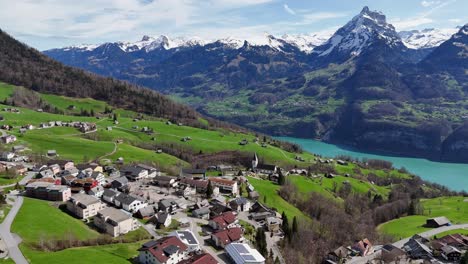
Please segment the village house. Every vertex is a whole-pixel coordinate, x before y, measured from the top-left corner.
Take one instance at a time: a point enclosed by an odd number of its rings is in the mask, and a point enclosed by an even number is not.
[[[405,243],[402,249],[405,250],[408,256],[413,259],[432,259],[433,257],[432,251],[427,245],[428,242],[429,244],[429,240],[418,235],[414,235],[413,237],[409,239],[409,241]]]
[[[190,197],[197,194],[196,189],[192,188],[188,186],[186,187],[182,187],[178,189],[176,193],[184,197]]]
[[[447,245],[441,248],[441,256],[446,260],[454,263],[458,263],[460,261],[462,254],[460,250],[452,246]]]
[[[141,219],[145,219],[153,217],[158,210],[156,206],[154,205],[148,205],[148,206],[141,208],[136,212],[135,216]]]
[[[139,210],[139,209],[147,206],[148,204],[144,201],[143,201],[139,198],[123,193],[119,194],[114,200],[114,204],[115,206],[123,208],[125,211],[129,212],[134,213]]]
[[[129,180],[134,181],[146,178],[148,177],[148,170],[142,168],[138,166],[127,166],[122,169],[121,170],[122,175],[123,175],[129,179]]]
[[[16,136],[12,135],[7,135],[0,137],[0,138],[4,144],[9,144],[15,142],[17,140]]]
[[[183,179],[183,178],[194,179],[206,179],[206,169],[182,169],[180,174],[180,178]]]
[[[468,249],[468,237],[460,234],[450,234],[438,239],[434,240],[434,242],[437,242],[443,245],[447,245],[455,247],[459,249]]]
[[[48,150],[47,153],[48,158],[49,157],[53,157],[57,156],[57,154],[56,150]]]
[[[351,251],[347,248],[343,246],[340,246],[340,247],[336,249],[333,251],[329,252],[326,258],[328,261],[324,262],[327,263],[342,263],[346,262],[344,260],[350,255]]]
[[[157,176],[161,176],[161,172],[156,168],[143,164],[138,164],[137,167],[148,171],[148,175],[145,177],[149,178],[153,178]]]
[[[280,226],[281,228],[282,221],[280,218],[274,217],[267,217],[266,220],[267,228],[269,232],[276,233],[280,231]]]
[[[37,176],[39,178],[53,178],[55,176],[54,172],[50,169],[46,168],[48,169],[45,169],[41,170]]]
[[[69,160],[49,160],[47,163],[48,166],[55,164],[58,164],[62,170],[69,170],[75,168],[75,165],[73,161]]]
[[[17,145],[12,147],[12,152],[17,153],[24,151],[26,149],[24,145]]]
[[[365,239],[358,241],[352,246],[352,249],[358,253],[359,255],[363,257],[371,254],[374,253],[374,249],[373,246],[370,241],[366,238]]]
[[[138,250],[140,252],[138,257],[139,263],[144,264],[177,264],[183,260],[189,258],[189,252],[187,251],[188,247],[178,238],[174,236],[168,236],[160,239],[147,242]]]
[[[153,182],[159,186],[164,187],[176,187],[177,185],[176,181],[177,179],[176,177],[166,176],[155,176],[153,180]]]
[[[403,250],[391,244],[387,244],[382,247],[381,252],[381,257],[385,264],[386,263],[405,263],[406,257],[406,252]]]
[[[99,185],[104,185],[106,183],[105,176],[103,173],[95,171],[94,173],[93,171],[90,177],[99,183],[97,184]]]
[[[171,236],[176,237],[186,245],[187,247],[188,252],[197,252],[201,251],[201,247],[199,242],[194,234],[189,230],[177,230],[168,235]]]
[[[104,187],[101,186],[101,185],[97,185],[99,186],[96,186],[92,188],[88,191],[87,190],[87,194],[93,196],[97,198],[101,198],[103,196],[104,192]]]
[[[173,199],[163,199],[158,202],[158,207],[160,211],[169,212],[174,212],[177,208],[177,204],[175,200]]]
[[[243,197],[237,197],[229,202],[230,207],[235,211],[240,212],[248,212],[250,209],[251,204],[249,200]]]
[[[267,175],[271,175],[277,173],[277,168],[275,165],[263,164],[259,163],[259,159],[256,153],[255,153],[253,158],[252,161],[252,171],[255,173]]]
[[[238,192],[238,186],[236,181],[225,179],[221,178],[213,177],[209,179],[214,189],[214,187],[215,187],[219,188],[220,192],[227,192],[236,195]]]
[[[225,249],[226,252],[230,259],[232,260],[234,264],[263,264],[265,263],[265,259],[256,249],[252,249],[248,244],[242,243],[232,243],[228,245],[227,245]]]
[[[135,230],[139,227],[138,221],[126,213],[120,210],[110,207],[108,207],[98,212],[94,219],[94,224],[97,228],[106,233],[114,237],[122,235]]]
[[[9,170],[13,172],[14,174],[19,175],[24,175],[28,170],[24,165],[18,164],[13,166],[9,169]]]
[[[27,196],[39,199],[54,201],[59,201],[63,202],[68,200],[71,196],[71,189],[67,186],[60,185],[56,185],[52,183],[42,182],[33,182],[27,184],[25,188]]]
[[[75,194],[67,201],[66,206],[68,211],[69,211],[81,219],[86,219],[95,216],[97,212],[105,208],[105,204],[104,204],[97,198],[93,196],[85,194]]]
[[[114,204],[115,198],[122,194],[118,191],[113,189],[105,189],[102,196],[102,200],[103,200],[108,203],[113,204]]]
[[[169,214],[171,213],[163,212],[158,212],[157,214],[153,216],[150,220],[150,222],[153,222],[159,229],[161,226],[165,227],[169,227],[172,221],[172,216]]]
[[[118,189],[118,190],[122,190],[126,189],[127,186],[129,181],[128,181],[127,177],[123,176],[116,179],[111,182],[111,188]]]
[[[258,202],[255,202],[251,207],[250,212],[250,216],[249,216],[252,220],[259,221],[264,221],[269,217],[274,217],[276,216],[276,212],[269,208]]]
[[[225,212],[220,215],[214,217],[210,219],[208,224],[212,229],[217,230],[223,230],[228,228],[233,227],[237,224],[238,220],[237,221],[236,217],[233,212]]]
[[[53,164],[48,167],[48,168],[52,171],[54,175],[56,175],[61,171],[61,167],[57,164]]]
[[[196,209],[192,211],[192,216],[198,218],[208,220],[210,216],[210,209],[208,207],[204,207],[202,208]]]
[[[225,230],[222,230],[212,233],[211,237],[211,241],[212,239],[214,245],[221,248],[225,248],[228,244],[236,242],[241,242],[243,238],[242,236],[243,232],[241,228],[237,227],[233,227]]]
[[[178,264],[219,264],[219,262],[211,255],[207,253],[204,253],[197,255],[198,254],[192,255],[188,259],[180,261]]]
[[[184,178],[179,181],[179,186],[184,187],[189,186],[187,187],[195,188],[195,189],[197,193],[206,193],[208,185],[208,180],[197,180],[185,178]]]
[[[8,161],[12,161],[16,155],[14,154],[16,153],[10,152],[2,152],[1,158],[3,159],[1,160]]]

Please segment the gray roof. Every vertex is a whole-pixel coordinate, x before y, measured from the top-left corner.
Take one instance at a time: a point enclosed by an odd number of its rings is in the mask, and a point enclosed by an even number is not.
[[[185,243],[191,245],[198,244],[198,242],[194,236],[193,233],[187,230],[177,230],[179,231],[175,231],[180,239]]]
[[[121,184],[122,186],[128,184],[129,181],[128,180],[125,176],[121,176],[123,177],[120,177],[114,180],[112,183],[115,183],[113,182]]]
[[[165,212],[158,212],[157,217],[158,224],[159,223],[165,223],[165,221],[166,221],[169,216],[170,218],[170,214]]]
[[[136,201],[141,199],[134,197],[133,196],[122,193],[122,194],[116,197],[115,199],[123,204],[127,204],[128,205]]]
[[[174,199],[162,199],[164,200],[160,200],[159,203],[165,207],[166,207],[166,208],[171,206],[177,203],[175,201]]]
[[[231,203],[236,203],[238,205],[244,205],[250,202],[249,201],[249,200],[243,197],[238,197],[231,201]]]
[[[202,208],[196,209],[192,211],[192,214],[197,215],[203,215],[208,214],[210,213],[210,209],[208,207],[204,207]]]
[[[431,220],[435,222],[439,225],[445,225],[450,223],[450,222],[446,217],[442,216],[443,217],[437,217],[429,219],[427,220]]]
[[[141,216],[145,217],[154,215],[155,214],[155,210],[154,206],[146,206],[146,207],[139,209],[138,212]]]
[[[93,204],[100,203],[100,201],[99,199],[95,197],[90,195],[84,194],[79,193],[72,196],[71,199],[72,203],[74,201],[83,205],[88,206]]]
[[[116,209],[111,207],[108,207],[98,212],[98,215],[100,215],[104,217],[104,218],[108,218],[114,221],[115,222],[121,222],[131,218],[132,217],[121,210]]]
[[[112,189],[105,189],[103,195],[104,196],[109,197],[113,197],[120,194],[120,192],[116,190]]]

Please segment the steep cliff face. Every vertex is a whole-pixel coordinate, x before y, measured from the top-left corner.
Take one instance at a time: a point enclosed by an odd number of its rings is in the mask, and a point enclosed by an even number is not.
[[[443,143],[441,153],[441,159],[446,161],[457,162],[468,162],[468,123],[465,123],[464,125],[454,131]]]

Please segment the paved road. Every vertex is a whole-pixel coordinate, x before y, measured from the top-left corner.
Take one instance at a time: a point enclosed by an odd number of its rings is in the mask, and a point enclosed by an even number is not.
[[[23,201],[23,197],[19,196],[16,196],[15,201],[9,213],[4,220],[2,224],[0,224],[0,236],[4,241],[7,246],[7,249],[9,253],[10,258],[13,259],[16,264],[28,264],[28,262],[18,247],[19,241],[13,235],[10,230],[13,221],[15,217],[22,205]]]
[[[150,235],[154,237],[154,240],[156,240],[160,238],[161,236],[156,233],[154,229],[155,227],[154,225],[150,224],[146,224],[142,225],[143,227]]]

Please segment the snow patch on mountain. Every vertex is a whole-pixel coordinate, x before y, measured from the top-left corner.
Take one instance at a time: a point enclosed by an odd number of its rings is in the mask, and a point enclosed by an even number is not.
[[[427,29],[420,30],[402,31],[398,33],[402,40],[405,46],[412,49],[416,49],[433,48],[438,46],[442,43],[450,38],[454,34],[459,30],[456,28],[451,28],[439,29],[429,28]]]

